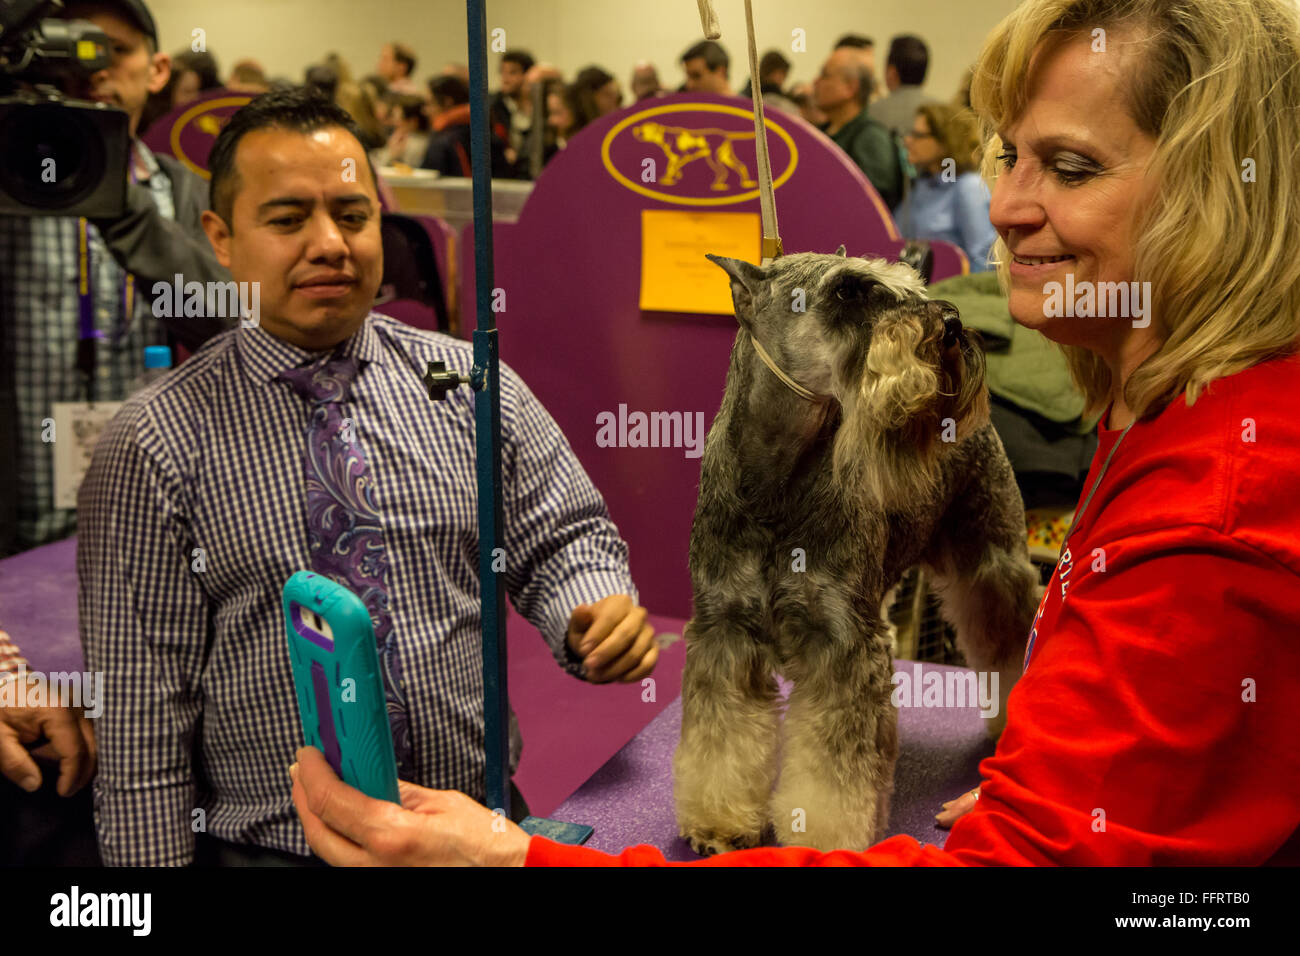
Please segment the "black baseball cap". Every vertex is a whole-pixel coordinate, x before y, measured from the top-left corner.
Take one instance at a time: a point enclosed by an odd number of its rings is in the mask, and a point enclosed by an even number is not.
[[[97,3],[119,10],[134,25],[143,33],[153,41],[154,48],[158,49],[158,41],[156,25],[149,10],[141,0],[64,0],[65,8],[80,2]]]

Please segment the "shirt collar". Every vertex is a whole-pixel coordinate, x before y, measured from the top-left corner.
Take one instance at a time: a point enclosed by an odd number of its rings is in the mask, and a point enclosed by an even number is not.
[[[133,154],[131,160],[143,174],[137,180],[142,183],[149,181],[153,176],[161,172],[161,167],[152,151],[139,138],[133,141]]]
[[[310,364],[328,354],[337,352],[357,359],[363,369],[367,363],[385,364],[384,352],[375,330],[373,313],[368,315],[358,330],[342,343],[325,351],[310,351],[292,344],[268,332],[259,325],[250,328],[240,327],[235,331],[236,345],[244,371],[255,384],[264,384],[275,380],[282,371]]]

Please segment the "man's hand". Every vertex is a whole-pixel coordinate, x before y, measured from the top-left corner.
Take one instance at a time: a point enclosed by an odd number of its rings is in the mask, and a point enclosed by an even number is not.
[[[292,797],[311,850],[334,866],[524,866],[531,837],[517,825],[484,807],[463,793],[428,789],[399,780],[402,806],[369,797],[339,779],[317,748],[303,747],[296,752],[297,763],[289,770],[293,780]]]
[[[0,773],[27,791],[33,792],[41,786],[41,772],[32,755],[59,760],[60,771],[56,792],[65,797],[73,795],[92,779],[96,762],[96,747],[91,723],[78,708],[60,707],[6,707],[0,707]],[[32,694],[35,684],[43,678],[27,675],[27,688],[17,687],[7,690],[19,701],[25,700],[24,693]],[[29,753],[25,746],[44,738],[49,739],[47,743]],[[0,674],[0,681],[19,679]]]
[[[654,629],[647,622],[647,612],[644,607],[634,606],[629,595],[614,595],[591,604],[580,605],[572,611],[566,640],[574,653],[583,657],[588,679],[591,683],[604,683],[616,680],[629,683],[641,680],[653,670],[659,655],[659,645],[654,639]]]

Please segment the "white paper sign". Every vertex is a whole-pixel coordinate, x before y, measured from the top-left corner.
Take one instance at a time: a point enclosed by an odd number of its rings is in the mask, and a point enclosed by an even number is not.
[[[90,464],[97,439],[103,428],[122,406],[122,402],[98,402],[93,405],[85,403],[54,403],[52,415],[54,423],[54,508],[76,508],[79,488]]]

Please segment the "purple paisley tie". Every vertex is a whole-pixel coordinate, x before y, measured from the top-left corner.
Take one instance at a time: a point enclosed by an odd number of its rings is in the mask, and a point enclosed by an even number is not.
[[[367,468],[364,454],[339,406],[349,398],[349,388],[358,371],[357,359],[336,354],[311,365],[279,373],[299,395],[311,402],[305,457],[309,546],[313,570],[349,588],[363,600],[372,619],[400,779],[415,780],[406,695],[389,609],[388,565],[373,476]]]

